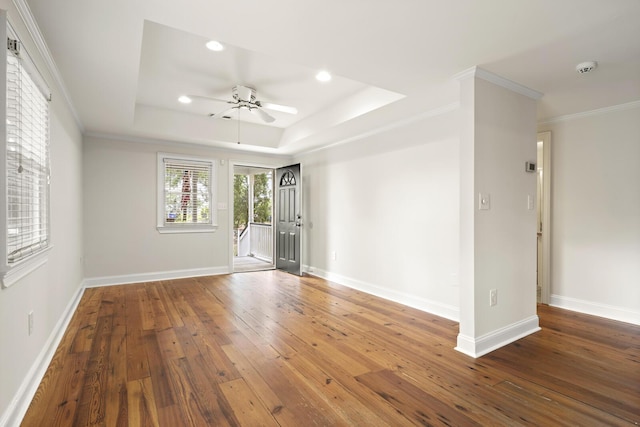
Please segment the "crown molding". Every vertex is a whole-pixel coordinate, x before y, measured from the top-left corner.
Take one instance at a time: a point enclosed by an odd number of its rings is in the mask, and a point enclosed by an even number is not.
[[[454,75],[451,79],[460,81],[468,78],[475,77],[479,78],[505,88],[538,101],[543,95],[543,93],[536,91],[525,86],[488,71],[476,66],[475,66]]]
[[[640,108],[640,100],[627,103],[586,111],[578,113],[571,114],[553,117],[538,122],[539,125],[543,125],[556,123],[578,119],[593,116],[601,115],[613,112],[628,110],[636,108]]]
[[[85,130],[77,111],[74,106],[65,84],[43,36],[35,19],[26,1],[27,0],[12,0],[17,9],[20,16],[28,31],[30,36],[44,61],[49,72],[63,96],[63,97],[81,132]]]
[[[247,144],[240,144],[238,148],[230,148],[221,146],[217,146],[199,143],[175,141],[165,139],[141,137],[130,135],[113,133],[91,132],[86,132],[83,134],[84,138],[103,139],[113,141],[130,142],[144,144],[161,145],[171,147],[199,150],[206,150],[224,153],[233,153],[237,154],[242,153],[249,155],[259,155],[263,157],[282,158],[291,158],[291,155],[279,153],[274,151],[275,149],[256,146],[250,146]]]
[[[454,102],[411,116],[407,118],[395,121],[389,124],[372,129],[352,136],[341,140],[336,141],[330,144],[294,154],[295,157],[303,158],[308,155],[330,149],[340,145],[346,144],[382,133],[430,118],[446,114],[460,108],[460,102]]]
[[[274,152],[274,149],[268,148],[257,149],[255,145],[250,149],[241,150],[187,142],[179,142],[167,140],[108,133],[88,132],[83,135],[87,138],[106,139],[115,141],[132,142],[151,144],[155,144],[198,149],[208,149],[232,153],[244,152],[248,154],[259,154],[263,156],[278,158],[291,158],[298,157],[302,158],[311,154],[363,139],[372,136],[430,118],[446,114],[452,111],[457,110],[460,106],[459,102],[455,102],[426,111],[391,123],[387,125],[375,128],[332,143],[327,145],[296,153],[291,154]]]

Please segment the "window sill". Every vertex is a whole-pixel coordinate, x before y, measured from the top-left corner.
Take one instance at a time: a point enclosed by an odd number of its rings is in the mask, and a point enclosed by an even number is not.
[[[43,265],[47,263],[48,259],[48,254],[52,247],[51,245],[40,252],[21,262],[14,266],[9,267],[8,271],[1,272],[1,288],[8,288]]]
[[[157,226],[158,232],[162,234],[170,234],[193,233],[212,233],[219,229],[217,225],[188,226],[181,226]]]

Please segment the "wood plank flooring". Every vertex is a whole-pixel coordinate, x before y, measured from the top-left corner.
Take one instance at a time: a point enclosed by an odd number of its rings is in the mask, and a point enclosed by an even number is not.
[[[276,271],[249,273],[87,289],[80,304],[23,421],[23,426],[375,426],[443,425],[450,426],[496,425],[513,426],[620,426],[640,424],[640,327],[539,305],[542,331],[476,360],[455,351],[457,323],[313,277],[300,278]]]
[[[252,256],[235,256],[233,262],[233,272],[244,272],[261,271],[273,269],[276,267],[271,263]]]

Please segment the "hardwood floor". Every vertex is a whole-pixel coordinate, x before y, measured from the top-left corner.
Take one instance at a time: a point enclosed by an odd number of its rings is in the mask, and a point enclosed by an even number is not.
[[[242,272],[261,271],[273,269],[276,267],[272,263],[262,260],[256,257],[248,256],[235,256],[233,263],[233,268],[234,272]]]
[[[455,351],[457,323],[312,277],[301,278],[276,271],[261,272],[87,289],[67,331],[23,421],[23,426],[170,426],[239,425],[307,426],[504,425],[573,426],[636,425],[640,422],[640,327],[539,305],[542,331],[476,360]]]

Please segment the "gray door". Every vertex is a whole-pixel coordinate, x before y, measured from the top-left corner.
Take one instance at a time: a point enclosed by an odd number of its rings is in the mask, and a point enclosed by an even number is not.
[[[276,222],[276,268],[297,275],[302,275],[301,266],[301,190],[300,165],[296,164],[277,169],[275,182],[277,195]]]

